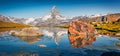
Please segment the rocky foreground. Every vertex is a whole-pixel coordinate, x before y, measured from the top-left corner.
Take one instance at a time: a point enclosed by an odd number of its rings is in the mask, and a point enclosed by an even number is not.
[[[91,43],[95,41],[97,36],[98,36],[98,33],[96,29],[91,25],[87,23],[75,20],[73,21],[72,22],[70,25],[70,26],[68,30],[69,34],[69,39],[71,43],[73,46],[78,48],[83,47],[87,45],[93,44]]]

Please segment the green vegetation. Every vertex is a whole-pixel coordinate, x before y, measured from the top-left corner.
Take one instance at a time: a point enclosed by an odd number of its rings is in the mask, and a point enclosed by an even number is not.
[[[28,25],[22,24],[10,22],[0,22],[0,32],[4,31],[15,30],[19,30],[26,27],[31,27]]]
[[[29,25],[22,24],[10,22],[0,22],[0,28],[12,28],[25,27],[29,27]]]
[[[13,30],[20,30],[24,28],[20,27],[22,28],[18,27],[20,28],[0,28],[0,32],[8,31]]]
[[[97,22],[91,23],[93,26],[94,24],[94,26],[98,31],[100,34],[107,35],[114,36],[118,33],[120,33],[120,22],[119,21],[116,21],[112,22]]]
[[[69,25],[65,24],[67,25],[58,25],[54,27],[66,28],[69,28]]]

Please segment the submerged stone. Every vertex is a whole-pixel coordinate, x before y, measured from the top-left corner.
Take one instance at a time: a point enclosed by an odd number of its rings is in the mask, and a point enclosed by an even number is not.
[[[120,47],[120,42],[116,43],[117,44],[115,45]]]

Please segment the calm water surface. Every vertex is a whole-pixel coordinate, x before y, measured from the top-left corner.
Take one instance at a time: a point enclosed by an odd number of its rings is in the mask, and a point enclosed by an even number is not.
[[[96,41],[89,42],[92,44],[85,44],[78,48],[75,46],[80,46],[82,45],[81,44],[76,43],[78,44],[76,45],[72,44],[69,39],[68,35],[67,31],[68,33],[67,29],[57,28],[39,28],[40,30],[41,32],[42,30],[43,36],[39,37],[21,37],[13,36],[12,37],[11,32],[16,31],[18,30],[5,31],[1,32],[0,33],[0,56],[23,56],[21,55],[28,56],[32,55],[41,56],[100,56],[102,53],[107,52],[120,52],[120,46],[115,46],[117,45],[115,44],[120,42],[120,40],[115,37],[106,36],[102,35],[98,35],[98,37],[94,40]],[[84,41],[80,41],[78,42],[85,43],[85,41]]]

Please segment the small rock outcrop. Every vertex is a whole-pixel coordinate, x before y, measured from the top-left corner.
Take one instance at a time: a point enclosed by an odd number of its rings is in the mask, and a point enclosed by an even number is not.
[[[25,28],[18,32],[12,32],[12,35],[17,36],[41,36],[42,34],[39,30],[39,28],[35,27],[31,27],[29,28]]]
[[[69,38],[70,42],[73,46],[78,48],[83,47],[87,45],[91,45],[93,41],[94,42],[96,39],[96,38],[98,35],[97,31],[94,27],[87,23],[75,20],[71,22],[73,23],[70,24],[69,30],[68,28]]]

